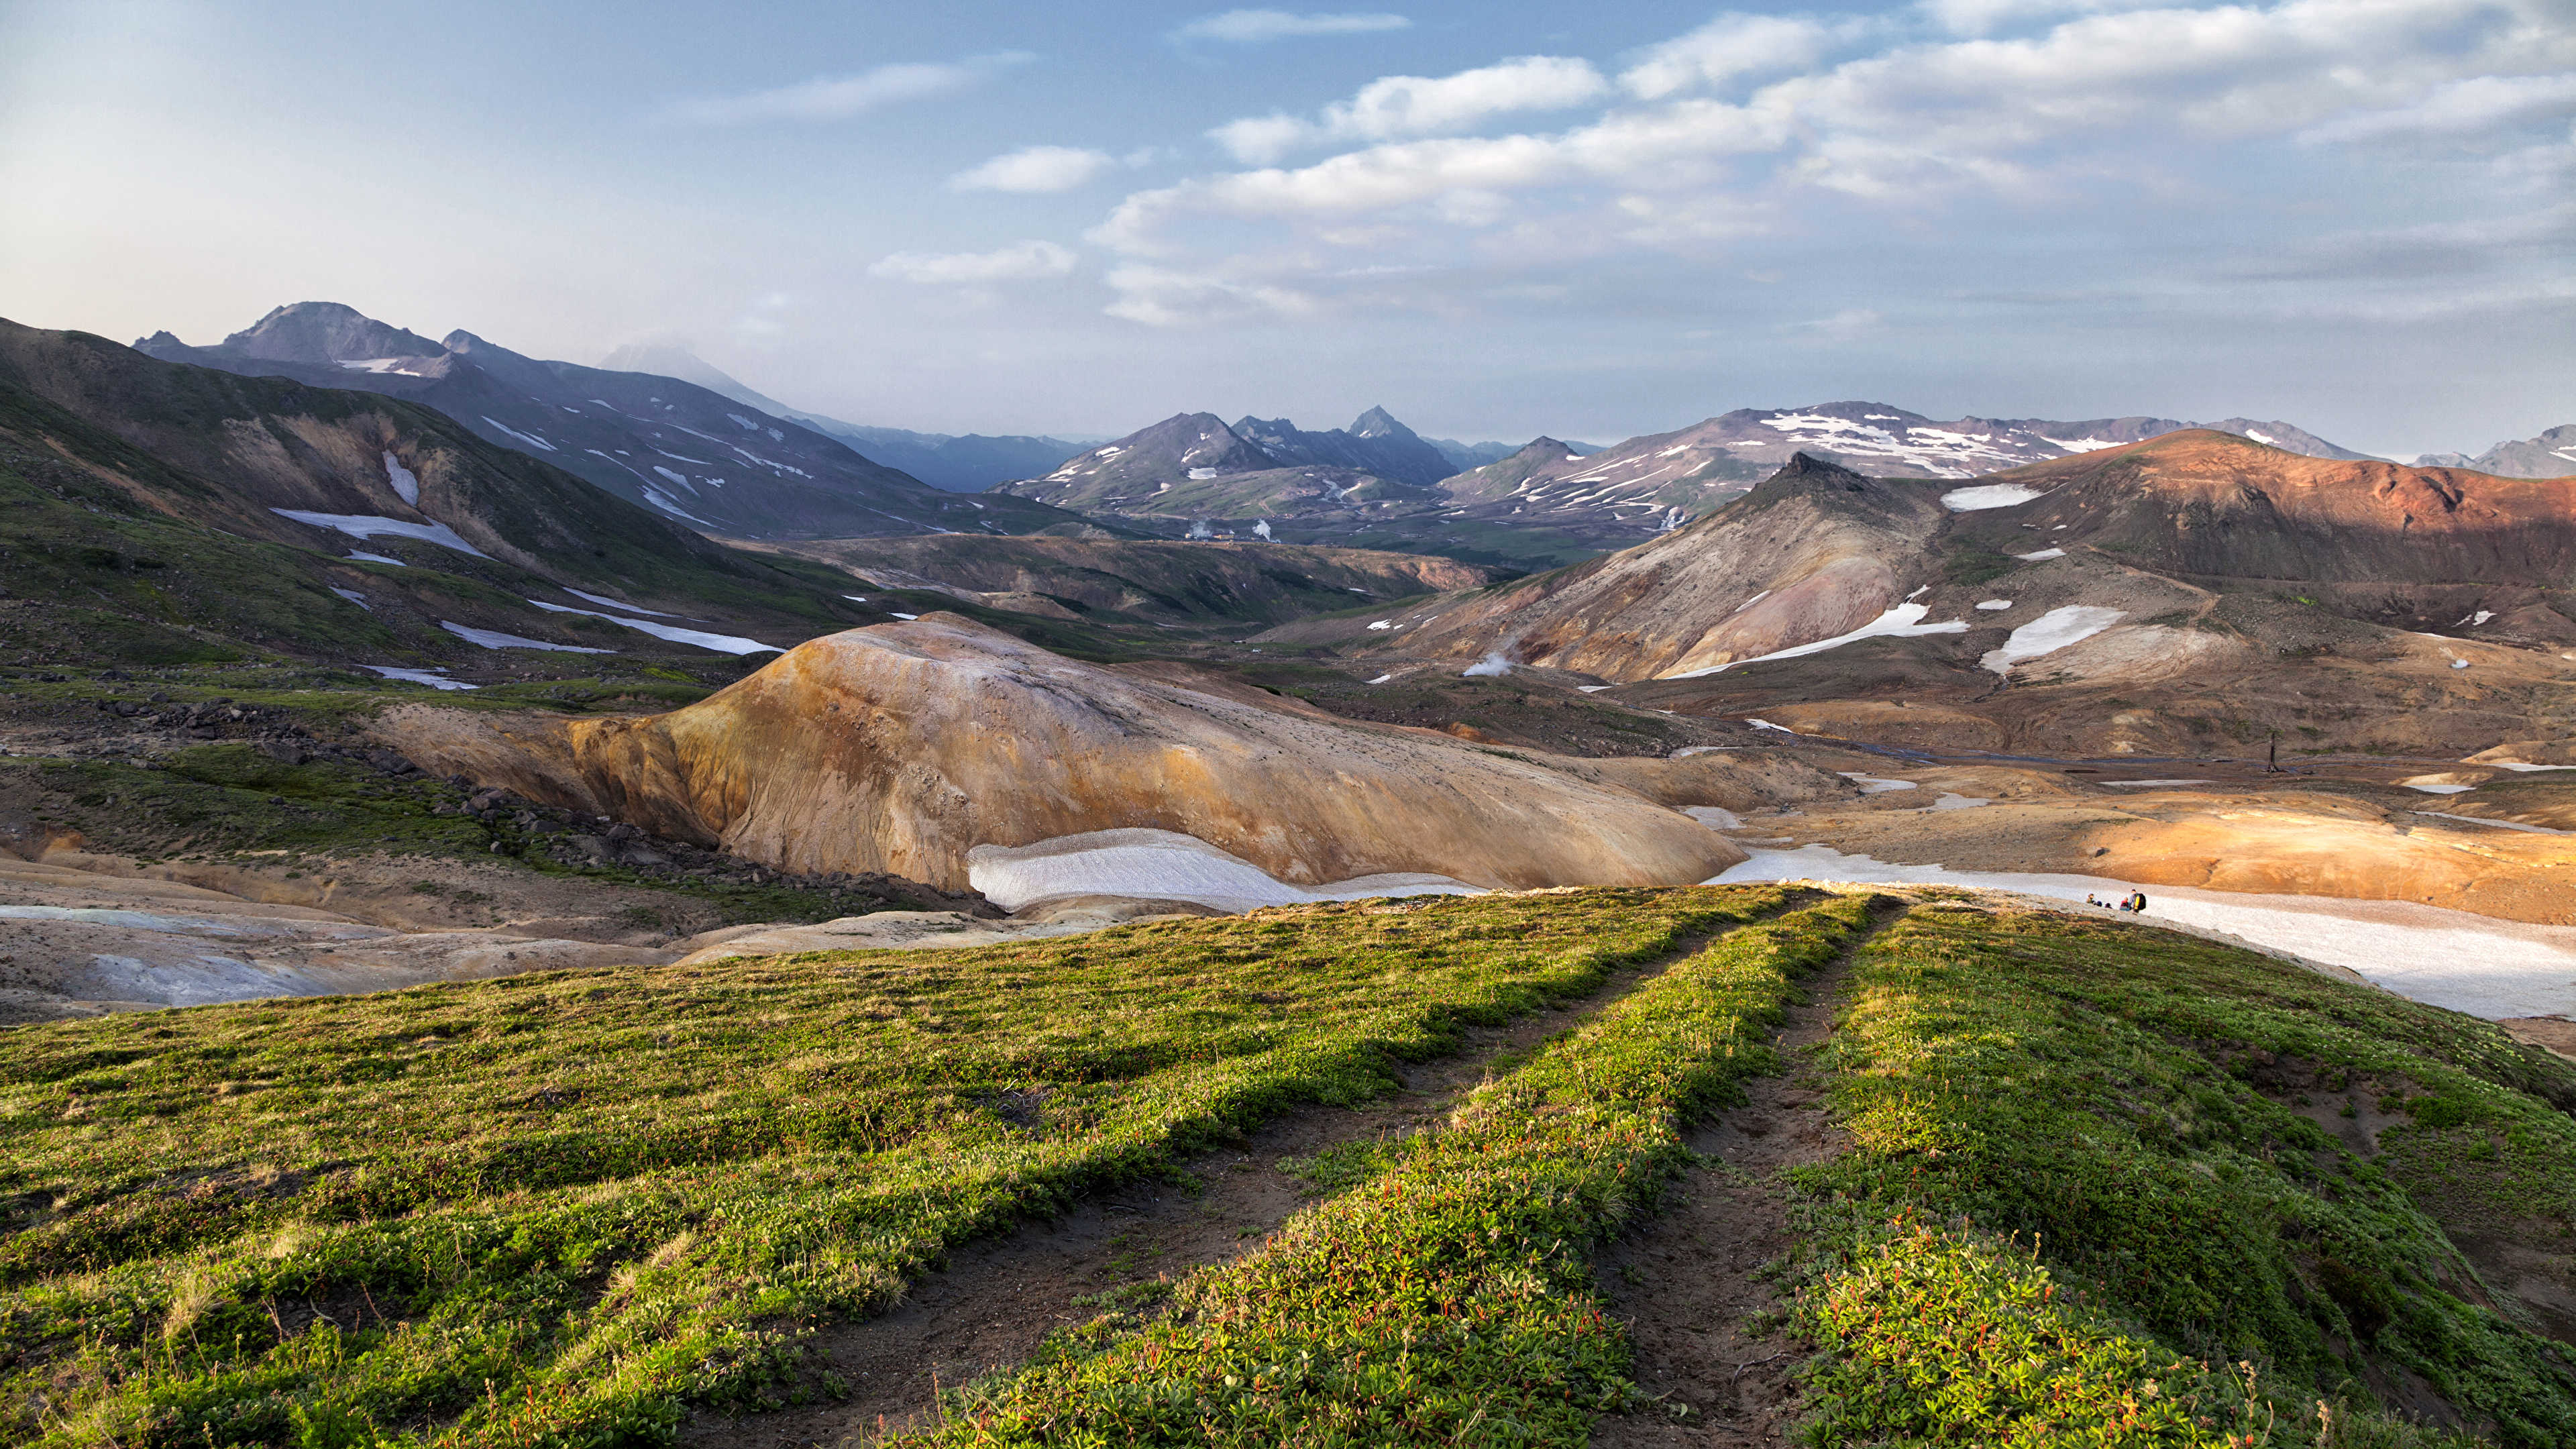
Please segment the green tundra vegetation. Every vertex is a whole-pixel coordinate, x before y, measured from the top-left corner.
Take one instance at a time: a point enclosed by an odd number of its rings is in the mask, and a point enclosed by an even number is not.
[[[1591,996],[1581,1024],[1499,1065],[1439,1131],[1334,1151],[1304,1166],[1323,1197],[1261,1248],[1059,1334],[1029,1366],[959,1391],[931,1438],[969,1444],[1582,1444],[1602,1414],[1637,1408],[1623,1336],[1592,1289],[1588,1255],[1612,1233],[1650,1231],[1659,1189],[1695,1162],[1682,1133],[1760,1072],[1817,1072],[1854,1147],[1798,1179],[1799,1250],[1777,1266],[1817,1444],[2436,1444],[2374,1397],[2418,1384],[2505,1445],[2576,1442],[2576,1370],[2473,1257],[2500,1236],[2563,1257],[2576,1215],[2576,1069],[2478,1023],[2190,937],[1961,897],[1743,887],[1580,891],[1305,907],[940,954],[864,952],[520,977],[354,998],[259,1002],[33,1026],[0,1037],[0,1424],[31,1444],[665,1444],[688,1402],[743,1413],[809,1392],[796,1345],[820,1323],[879,1310],[944,1249],[1116,1181],[1160,1174],[1298,1102],[1354,1102],[1389,1089],[1391,1064],[1457,1051],[1464,1028]],[[1812,1060],[1781,1061],[1769,1031],[1817,969],[1842,971],[1836,1033]]]

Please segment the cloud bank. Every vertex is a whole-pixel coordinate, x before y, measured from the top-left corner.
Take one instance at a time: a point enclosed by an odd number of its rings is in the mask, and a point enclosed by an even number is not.
[[[2150,212],[2238,167],[2259,167],[2294,149],[2370,147],[2436,161],[2474,151],[2499,190],[2539,195],[2576,172],[2576,32],[2557,0],[2285,0],[2279,4],[2145,5],[2108,0],[1942,0],[1896,18],[1729,14],[1633,55],[1613,77],[1583,58],[1526,55],[1440,77],[1389,75],[1311,113],[1241,117],[1208,133],[1242,168],[1128,194],[1089,238],[1136,261],[1111,272],[1112,315],[1157,325],[1329,312],[1342,303],[1457,308],[1465,290],[1514,280],[1543,288],[1567,268],[1622,257],[1707,258],[1746,238],[1791,235],[1823,214],[1858,205],[1890,224],[1936,225],[1962,211],[2002,208],[2051,217],[2109,204]],[[1582,110],[1569,124],[1530,129],[1526,116]]]

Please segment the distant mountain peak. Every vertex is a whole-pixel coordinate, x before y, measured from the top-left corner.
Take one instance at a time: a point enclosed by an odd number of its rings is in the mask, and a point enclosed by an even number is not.
[[[370,318],[343,303],[306,301],[275,308],[251,327],[226,337],[220,347],[239,356],[265,360],[323,363],[390,358],[440,358],[449,350],[419,335]]]
[[[1396,419],[1381,406],[1373,406],[1358,417],[1345,431],[1353,437],[1362,438],[1394,437],[1413,438],[1418,436],[1413,430]]]
[[[2533,478],[2549,478],[2576,474],[2576,424],[2564,424],[2546,429],[2530,439],[2500,441],[2483,453],[2474,457],[2457,453],[2436,453],[2419,456],[2414,466],[2462,468],[2495,476]]]

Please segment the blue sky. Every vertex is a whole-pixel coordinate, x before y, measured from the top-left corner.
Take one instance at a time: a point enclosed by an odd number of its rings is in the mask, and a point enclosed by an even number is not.
[[[1617,440],[1734,408],[1867,398],[1938,416],[2274,416],[2375,453],[2469,449],[2576,419],[2576,20],[2563,0],[2303,0],[2243,5],[1977,0],[1814,9],[1474,4],[1263,10],[1157,5],[37,3],[0,0],[0,316],[129,339],[160,327],[208,343],[287,300],[334,299],[434,337],[459,326],[528,353],[591,362],[627,340],[679,340],[773,396],[856,421],[940,431],[1117,433],[1189,408],[1337,425],[1376,403],[1435,436]]]

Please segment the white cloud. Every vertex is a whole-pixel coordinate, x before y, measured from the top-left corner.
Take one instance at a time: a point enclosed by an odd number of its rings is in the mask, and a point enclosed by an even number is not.
[[[1153,326],[1174,327],[1227,321],[1259,316],[1301,316],[1315,311],[1315,299],[1296,290],[1264,282],[1137,265],[1114,268],[1104,279],[1120,297],[1105,309],[1108,314]]]
[[[1653,101],[1696,86],[1720,84],[1744,75],[1802,67],[1812,64],[1836,38],[1833,30],[1811,18],[1726,13],[1684,36],[1652,47],[1619,79],[1622,86],[1633,94]]]
[[[1174,33],[1180,38],[1252,43],[1295,37],[1375,33],[1409,28],[1413,22],[1405,16],[1385,13],[1296,13],[1263,9],[1240,9],[1188,22]]]
[[[854,76],[817,78],[792,85],[734,96],[697,98],[676,103],[671,113],[682,122],[706,125],[736,125],[770,121],[829,121],[846,119],[896,103],[932,98],[964,90],[997,71],[1035,59],[1027,53],[1009,52],[969,58],[957,63],[899,63],[883,65]]]
[[[1060,245],[1045,241],[1025,241],[990,252],[942,254],[896,253],[883,258],[868,268],[869,275],[908,283],[967,285],[999,281],[1047,278],[1067,275],[1075,268],[1076,255]]]
[[[1266,165],[1293,150],[1321,144],[1444,134],[1469,129],[1495,116],[1519,111],[1561,109],[1597,99],[1607,93],[1609,86],[1588,61],[1535,55],[1438,78],[1399,76],[1381,78],[1362,88],[1352,99],[1327,106],[1317,121],[1282,114],[1238,120],[1209,133],[1240,161]]]
[[[1850,205],[1935,236],[1969,208],[2009,207],[2024,218],[2096,218],[2105,199],[2150,217],[2182,197],[2227,195],[2295,160],[2287,148],[2304,143],[2428,139],[2360,165],[2477,161],[2476,194],[2546,193],[2576,162],[2576,139],[2558,117],[2576,108],[2576,36],[2556,0],[2285,0],[2186,7],[2182,0],[1931,0],[1908,12],[1862,18],[1728,15],[1629,56],[1614,85],[1584,59],[1525,57],[1438,78],[1386,76],[1313,113],[1242,119],[1211,133],[1247,166],[1130,193],[1088,236],[1138,261],[1112,270],[1113,315],[1161,326],[1413,306],[1443,316],[1575,280],[1591,292],[1624,288],[1629,256],[1691,257],[1743,277],[1765,239],[1851,225]],[[2486,268],[2505,278],[2540,265],[2493,240],[2397,249],[2384,265],[2460,280]],[[1830,340],[1880,325],[1873,296],[1849,294],[1770,318],[1773,328]],[[2214,274],[2167,278],[2165,299],[2320,284]],[[1580,106],[1565,126],[1493,134],[1494,118]],[[1313,145],[1338,150],[1303,165],[1279,159]]]
[[[982,189],[1016,193],[1057,193],[1080,187],[1119,163],[1101,151],[1052,145],[1034,145],[990,159],[949,179],[951,189],[966,190]]]

